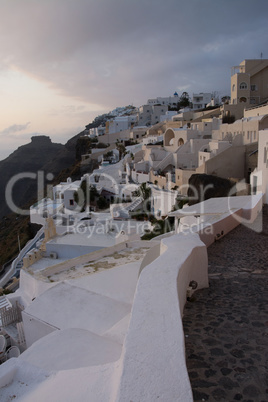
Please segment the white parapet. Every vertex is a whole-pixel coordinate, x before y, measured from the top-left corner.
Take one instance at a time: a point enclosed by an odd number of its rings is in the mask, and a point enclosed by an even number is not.
[[[25,335],[29,334],[30,326],[29,321],[35,317],[38,309],[39,321],[31,324],[37,334],[40,329],[39,323],[48,324],[47,313],[49,309],[61,322],[53,320],[54,328],[47,328],[49,334],[32,343],[28,350],[16,359],[12,359],[0,366],[0,384],[2,395],[6,396],[14,394],[31,402],[47,400],[53,394],[57,400],[102,402],[115,401],[119,402],[138,401],[193,402],[193,397],[185,360],[185,348],[182,316],[190,281],[196,281],[198,289],[208,286],[208,268],[206,247],[197,234],[181,234],[162,239],[160,244],[155,243],[141,264],[139,277],[131,310],[131,303],[121,303],[122,293],[111,292],[112,282],[107,286],[101,286],[101,277],[105,278],[108,272],[110,280],[114,270],[98,273],[93,277],[90,289],[83,278],[77,282],[72,291],[71,281],[54,283],[46,283],[38,280],[22,270],[21,292],[27,306],[24,312]],[[106,341],[111,340],[115,342],[122,338],[123,347],[121,357],[117,353],[112,360],[94,362],[86,347],[88,358],[75,352],[75,359],[71,358],[70,342],[63,342],[63,328],[67,337],[75,341],[74,328],[77,334],[83,331],[90,331]],[[83,301],[76,310],[77,314],[71,314],[72,321],[70,325],[70,313],[75,307],[71,304],[80,297]],[[108,310],[117,305],[117,317],[114,322],[110,322],[113,316]],[[122,330],[130,316],[130,322],[125,339],[121,335]],[[61,298],[63,287],[69,299],[68,306]],[[68,319],[64,320],[59,305],[64,305],[64,311],[68,312]],[[55,370],[55,351],[65,357],[58,360]],[[69,368],[66,364],[66,356],[72,364]],[[84,339],[82,346],[93,338]],[[21,388],[22,383],[27,383],[27,387]],[[102,249],[95,254],[104,254]],[[58,302],[53,299],[53,295],[57,298]],[[44,361],[48,363],[44,368]],[[53,308],[48,308],[49,303]],[[90,299],[85,294],[90,295]]]
[[[184,333],[182,323],[182,315],[189,283],[193,280],[197,282],[197,288],[208,287],[208,267],[206,246],[202,243],[198,235],[193,234],[189,235],[179,234],[162,240],[161,248],[159,257],[159,249],[155,248],[156,258],[141,271],[133,305],[129,329],[126,337],[122,359],[122,371],[119,389],[116,400],[121,402],[130,401],[154,401],[159,400],[167,402],[180,401],[187,402],[192,400],[192,392],[187,370],[185,359]]]

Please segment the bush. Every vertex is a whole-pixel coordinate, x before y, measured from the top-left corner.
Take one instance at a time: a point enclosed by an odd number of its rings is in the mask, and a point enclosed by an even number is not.
[[[222,124],[230,124],[234,123],[235,119],[235,116],[233,115],[226,115],[228,116],[224,116],[222,119]]]
[[[155,237],[169,232],[173,230],[174,230],[174,218],[172,217],[170,217],[164,220],[162,219],[160,220],[156,220],[154,217],[154,221],[150,221],[154,224],[154,227],[152,231],[148,233],[147,231],[141,238],[143,240],[150,240]]]
[[[96,145],[96,148],[106,148],[109,146],[107,144],[100,142]]]
[[[109,207],[109,203],[108,202],[105,198],[106,197],[100,196],[98,200],[97,201],[97,205],[99,209],[105,209]]]

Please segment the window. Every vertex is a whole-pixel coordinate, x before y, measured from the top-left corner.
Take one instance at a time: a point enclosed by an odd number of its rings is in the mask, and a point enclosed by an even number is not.
[[[233,84],[232,87],[232,91],[235,91],[235,84]]]
[[[257,89],[257,85],[253,84],[255,85],[251,85],[251,91],[257,91],[258,87]]]
[[[265,146],[264,151],[264,163],[268,162],[267,161],[267,149]]]
[[[252,193],[255,194],[257,193],[257,177],[255,176],[253,176],[253,188]]]
[[[69,200],[69,205],[72,206],[74,205],[74,200],[72,199]]]
[[[247,84],[245,82],[241,82],[243,83],[240,83],[240,89],[247,89]]]

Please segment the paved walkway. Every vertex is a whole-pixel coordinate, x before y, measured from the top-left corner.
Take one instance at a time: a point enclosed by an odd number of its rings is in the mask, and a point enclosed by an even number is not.
[[[232,401],[255,402],[268,401],[268,251],[268,208],[264,208],[263,213],[263,233],[258,233],[241,225],[231,232],[225,237],[211,245],[208,249],[209,267],[209,288],[197,291],[193,296],[192,300],[186,303],[183,321],[185,335],[186,357],[187,365],[195,401],[221,401],[228,402]]]

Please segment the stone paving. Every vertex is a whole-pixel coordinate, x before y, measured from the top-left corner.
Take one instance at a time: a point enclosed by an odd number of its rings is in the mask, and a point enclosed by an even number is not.
[[[186,357],[187,366],[193,392],[194,401],[231,401],[254,402],[268,401],[268,269],[268,207],[263,208],[263,231],[259,233],[241,225],[220,240],[211,245],[208,249],[209,269],[209,288],[196,291],[191,300],[185,304],[183,321],[185,337]]]

